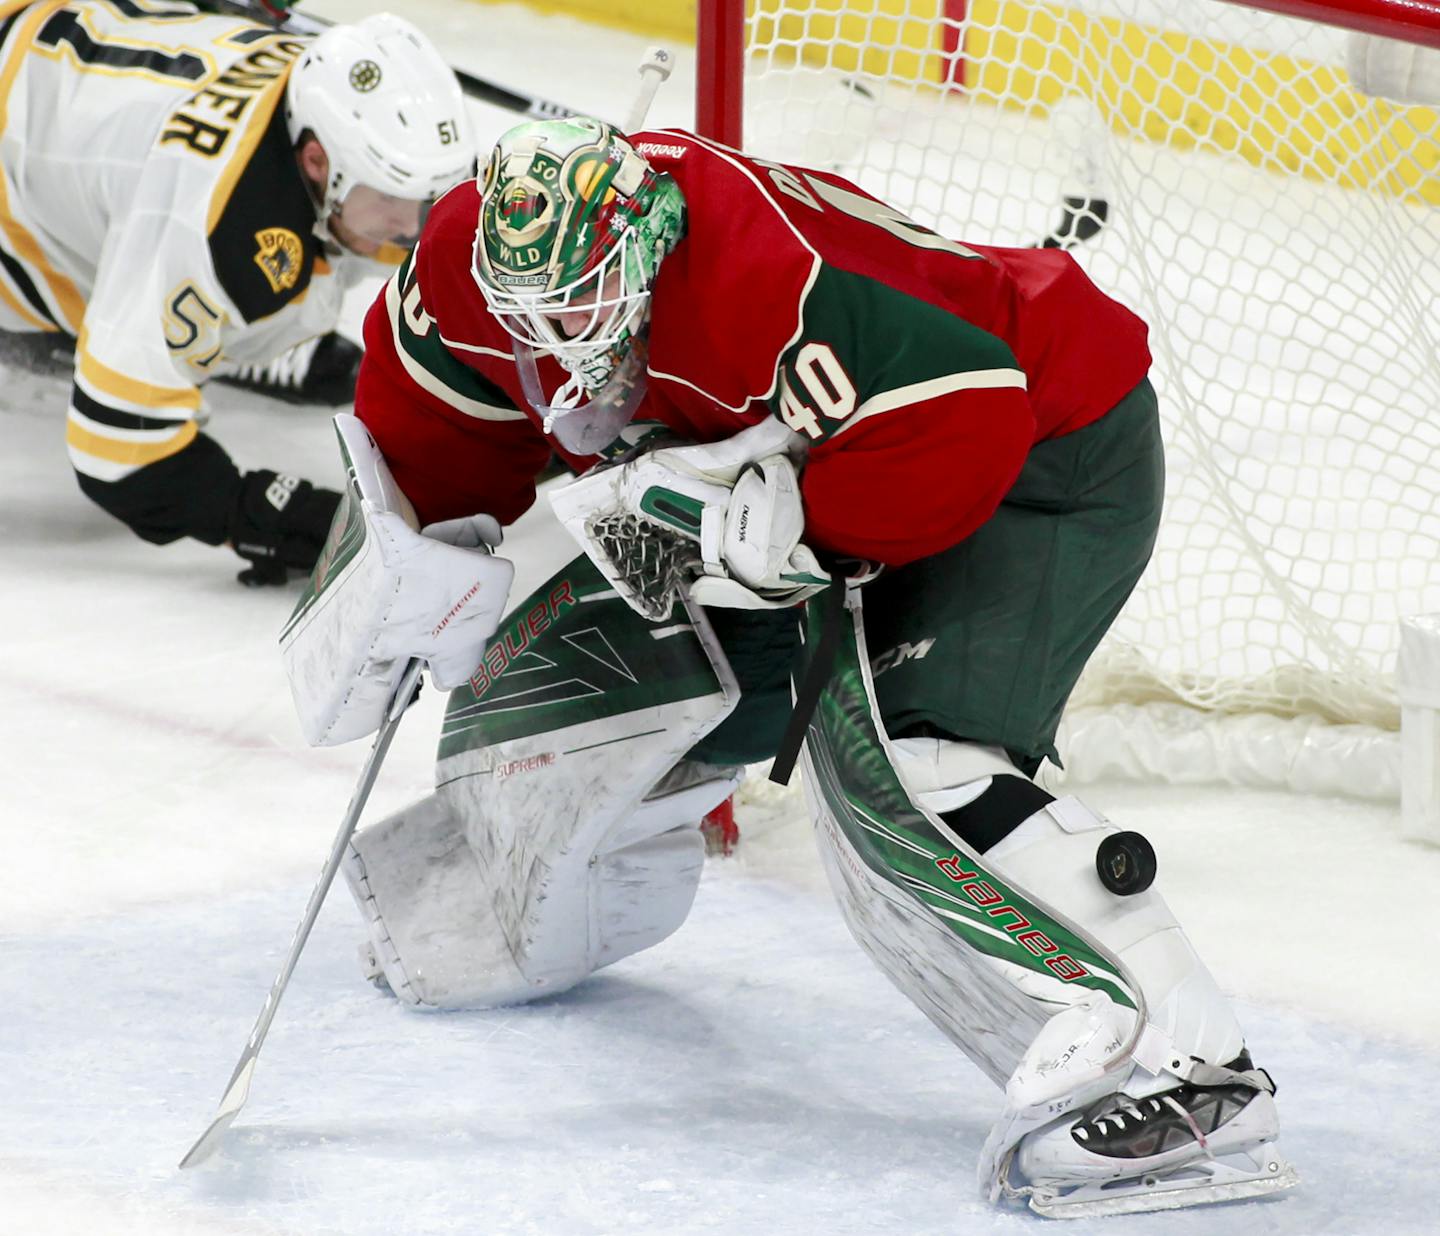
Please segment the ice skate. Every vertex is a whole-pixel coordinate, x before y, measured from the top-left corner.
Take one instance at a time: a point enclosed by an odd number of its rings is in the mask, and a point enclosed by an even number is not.
[[[1247,1052],[1226,1067],[1236,1079],[1207,1085],[1190,1082],[1136,1099],[1121,1092],[1092,1105],[1079,1120],[1065,1120],[1024,1137],[1012,1157],[1005,1192],[1027,1198],[1032,1209],[1051,1218],[1169,1209],[1246,1198],[1290,1188],[1299,1180],[1278,1149],[1274,1085],[1267,1073],[1253,1067]]]
[[[238,366],[234,371],[220,376],[219,380],[287,402],[339,406],[353,401],[356,377],[363,350],[340,334],[332,331],[295,347],[268,363]]]

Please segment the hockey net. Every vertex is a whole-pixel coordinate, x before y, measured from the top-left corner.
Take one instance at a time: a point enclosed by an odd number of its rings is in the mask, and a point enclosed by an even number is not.
[[[1066,717],[1066,760],[1081,771],[1247,781],[1386,796],[1397,792],[1399,707],[1393,680],[1401,617],[1440,611],[1440,128],[1434,109],[1362,94],[1345,69],[1364,30],[1440,45],[1440,7],[1403,0],[1225,2],[1197,0],[751,0],[740,39],[724,26],[722,0],[701,20],[701,126],[764,157],[835,169],[948,236],[1006,245],[1063,241],[1098,284],[1149,321],[1167,443],[1169,482],[1164,524],[1152,567],[1085,674]]]

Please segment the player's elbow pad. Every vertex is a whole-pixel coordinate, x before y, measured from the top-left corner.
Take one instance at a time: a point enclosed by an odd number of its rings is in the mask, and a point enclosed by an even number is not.
[[[396,485],[373,440],[356,417],[340,413],[334,418],[349,476],[346,492],[304,595],[280,636],[281,652],[304,737],[313,745],[336,745],[377,730],[409,658],[419,657],[427,663],[434,685],[445,691],[461,684],[473,673],[505,610],[514,566],[489,552],[500,540],[499,526],[488,516],[474,516],[418,530],[413,508]]]

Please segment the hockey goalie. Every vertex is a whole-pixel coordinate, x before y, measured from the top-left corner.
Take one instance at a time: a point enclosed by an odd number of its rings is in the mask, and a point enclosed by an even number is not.
[[[804,723],[803,783],[828,874],[853,936],[894,982],[1004,1093],[978,1172],[983,1192],[1054,1216],[1168,1208],[1279,1191],[1297,1179],[1280,1153],[1273,1081],[1252,1062],[1234,1012],[1158,892],[1153,848],[1074,797],[1055,799],[1034,782],[1075,679],[1147,563],[1158,522],[1164,469],[1144,324],[1094,287],[1065,252],[969,246],[935,235],[833,174],[764,162],[679,130],[622,133],[584,118],[523,124],[502,137],[481,179],[449,191],[368,317],[356,417],[336,418],[351,484],[315,573],[281,640],[296,704],[311,742],[337,743],[375,730],[407,658],[422,657],[449,698],[433,795],[356,835],[345,871],[368,924],[369,973],[411,1006],[484,1007],[551,994],[665,937],[685,919],[700,875],[700,817],[729,794],[745,764],[775,756],[793,715]],[[555,450],[581,475],[553,493],[552,554],[504,559],[501,532],[535,501],[535,478]]]

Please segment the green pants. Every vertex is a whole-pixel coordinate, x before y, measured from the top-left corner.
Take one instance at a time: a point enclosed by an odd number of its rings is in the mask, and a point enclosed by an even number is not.
[[[1154,390],[1145,380],[1102,419],[1076,432],[1034,446],[1015,484],[990,519],[968,538],[951,549],[883,574],[863,591],[866,637],[882,719],[890,735],[935,732],[1006,749],[1022,770],[1032,774],[1045,757],[1057,760],[1054,738],[1065,703],[1089,657],[1119,612],[1149,560],[1159,521],[1164,479],[1163,451]],[[800,641],[793,612],[710,611],[743,690],[737,711],[692,752],[692,757],[718,763],[756,762],[773,754],[789,714],[789,676]]]

